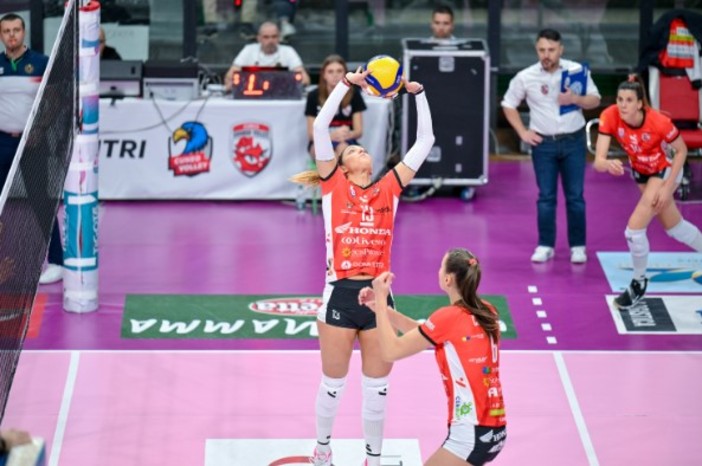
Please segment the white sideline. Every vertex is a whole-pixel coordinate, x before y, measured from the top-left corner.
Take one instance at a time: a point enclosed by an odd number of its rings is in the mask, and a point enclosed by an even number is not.
[[[590,466],[599,466],[599,462],[593,445],[581,410],[563,356],[561,352],[553,352],[554,358],[560,377],[565,393],[567,397],[574,420]]]
[[[75,386],[80,359],[80,351],[72,351],[63,395],[55,432],[52,441],[48,466],[58,466],[65,430]]]

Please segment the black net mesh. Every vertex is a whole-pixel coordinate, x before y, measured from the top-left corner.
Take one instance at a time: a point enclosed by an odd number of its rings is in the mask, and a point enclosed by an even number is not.
[[[23,138],[14,160],[17,170],[8,177],[9,192],[0,213],[0,422],[4,414],[9,393],[25,337],[43,263],[46,256],[51,230],[58,210],[77,126],[78,104],[78,79],[77,72],[78,42],[78,27],[77,6],[73,0],[67,3],[66,12],[41,86],[35,102],[34,112],[25,128]]]

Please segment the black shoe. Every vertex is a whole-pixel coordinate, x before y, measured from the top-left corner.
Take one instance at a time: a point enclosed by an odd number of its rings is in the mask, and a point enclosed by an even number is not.
[[[614,303],[617,308],[621,310],[629,309],[639,303],[644,296],[647,287],[648,279],[644,278],[643,283],[633,278],[628,288],[616,298],[615,297]]]

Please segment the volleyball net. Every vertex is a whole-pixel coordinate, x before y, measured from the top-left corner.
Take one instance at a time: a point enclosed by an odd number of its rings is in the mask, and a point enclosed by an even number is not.
[[[67,0],[65,13],[28,121],[24,131],[8,177],[0,195],[0,422],[3,416],[28,327],[31,312],[52,229],[63,193],[64,182],[72,153],[73,142],[78,128],[79,105],[78,100],[78,5],[76,0]]]

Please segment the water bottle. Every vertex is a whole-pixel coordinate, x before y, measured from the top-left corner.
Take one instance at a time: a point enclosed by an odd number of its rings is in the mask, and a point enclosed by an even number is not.
[[[295,201],[295,206],[298,211],[304,211],[306,203],[306,188],[304,185],[300,184],[297,189]]]

